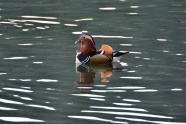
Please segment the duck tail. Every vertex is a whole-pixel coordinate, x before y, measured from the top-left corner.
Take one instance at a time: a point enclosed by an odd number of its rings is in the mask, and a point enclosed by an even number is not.
[[[114,52],[113,50],[113,62],[120,62],[121,57],[126,54],[130,52],[128,51],[119,51],[115,50]]]

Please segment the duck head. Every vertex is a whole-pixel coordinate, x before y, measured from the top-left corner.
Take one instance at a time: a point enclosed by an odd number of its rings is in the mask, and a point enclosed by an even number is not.
[[[82,34],[80,37],[75,43],[81,43],[80,50],[79,52],[85,54],[83,55],[88,55],[86,56],[90,55],[95,54],[96,51],[95,44],[94,40],[90,34]]]

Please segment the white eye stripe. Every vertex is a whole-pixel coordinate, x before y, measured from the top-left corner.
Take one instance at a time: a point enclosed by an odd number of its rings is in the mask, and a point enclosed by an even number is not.
[[[83,36],[86,40],[87,39],[91,40],[95,47],[95,44],[94,39],[90,36],[86,34],[84,34],[80,36],[80,40]]]
[[[93,41],[93,40],[90,36],[86,35],[84,35],[85,38],[90,40]]]

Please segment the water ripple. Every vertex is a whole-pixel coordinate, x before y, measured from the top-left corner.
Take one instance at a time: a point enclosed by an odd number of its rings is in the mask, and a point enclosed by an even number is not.
[[[8,73],[0,73],[0,75],[4,75]]]
[[[25,92],[30,93],[34,91],[24,89],[14,88],[2,88],[5,90],[16,91],[21,92]]]
[[[92,18],[82,18],[84,19],[79,19],[73,21],[89,21],[94,19]]]
[[[88,113],[92,113],[107,114],[122,115],[134,116],[143,117],[159,118],[166,119],[173,119],[173,117],[160,115],[150,114],[142,113],[128,112],[124,112],[110,111],[95,111],[87,110],[83,110],[80,112]]]
[[[109,119],[105,119],[97,117],[91,116],[75,116],[71,115],[67,117],[72,118],[80,119],[93,120],[106,122],[114,123],[125,124],[129,124],[127,122],[115,121]]]
[[[88,99],[99,101],[105,101],[105,99],[99,98],[90,98]]]
[[[123,99],[123,101],[132,102],[142,102],[140,100],[132,99]]]
[[[144,122],[154,123],[161,124],[186,124],[186,123],[178,122],[172,122],[158,121],[152,121],[144,119],[134,118],[118,117],[114,117],[117,119],[121,119],[131,121]]]
[[[131,79],[142,79],[142,77],[133,77],[127,76],[125,77],[121,77],[119,78]]]
[[[139,8],[139,6],[130,6],[130,8]]]
[[[140,52],[130,51],[130,53],[135,54],[142,54],[142,52]]]
[[[18,46],[32,46],[34,44],[30,43],[26,43],[22,44],[18,44]]]
[[[16,110],[18,109],[4,107],[0,107],[0,110]]]
[[[12,96],[17,97],[24,100],[33,100],[31,98],[27,97],[22,97],[18,95],[14,95]]]
[[[52,107],[45,106],[32,104],[28,104],[30,105],[24,105],[27,106],[39,108],[41,108],[49,110],[57,110]]]
[[[159,90],[151,89],[145,89],[141,90],[134,90],[134,92],[157,92]]]
[[[4,103],[13,104],[17,104],[21,105],[24,104],[24,103],[16,101],[9,100],[0,98],[0,102]]]
[[[36,82],[58,82],[58,80],[50,79],[40,79],[36,80]]]
[[[25,104],[21,102],[9,100],[0,98],[0,102],[4,103],[13,104],[22,105],[32,107],[40,108],[50,110],[57,110],[55,108],[41,105],[31,104]]]
[[[131,44],[120,44],[120,46],[134,46]]]
[[[49,17],[37,16],[32,16],[29,15],[25,16],[20,16],[23,18],[31,18],[44,19],[58,19],[55,17]]]
[[[120,36],[113,36],[101,35],[92,35],[92,37],[103,38],[134,38],[132,37]]]
[[[125,106],[133,106],[135,104],[123,103],[113,103],[114,105]]]
[[[11,122],[44,122],[46,121],[34,119],[22,117],[0,117],[0,120]]]
[[[12,57],[8,58],[4,58],[2,59],[9,60],[19,60],[24,59],[28,59],[28,57]]]
[[[143,89],[147,87],[134,86],[122,86],[120,87],[109,87],[106,89],[124,89],[128,90],[131,89],[129,90],[138,89]]]
[[[90,90],[93,92],[126,92],[126,90]]]
[[[92,94],[71,94],[75,96],[79,96],[92,97],[104,97],[106,96]]]
[[[99,8],[99,10],[116,10],[116,8],[114,7],[107,7],[103,8]]]
[[[134,111],[147,112],[149,112],[147,110],[139,108],[130,108],[116,107],[112,107],[98,106],[90,106],[90,108],[96,108],[103,109],[107,109],[120,110]]]
[[[32,63],[36,64],[43,64],[43,62],[35,61],[35,62]]]
[[[79,26],[76,24],[63,24],[66,26],[74,27],[75,26]]]
[[[182,91],[182,89],[180,88],[175,88],[171,89],[171,91]]]
[[[36,23],[47,24],[60,24],[60,22],[55,21],[41,20],[25,19],[21,20],[11,19],[7,19],[9,20],[11,24],[17,24],[17,22],[25,23],[30,22]],[[0,23],[1,23],[1,22],[0,21]],[[7,21],[7,23],[8,23],[8,22]]]

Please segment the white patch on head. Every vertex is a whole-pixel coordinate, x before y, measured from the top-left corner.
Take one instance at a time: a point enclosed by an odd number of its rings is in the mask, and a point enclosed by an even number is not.
[[[81,35],[86,38],[84,39],[88,39],[92,41],[94,40],[90,37],[92,36],[87,35]]]

